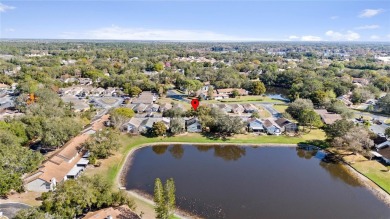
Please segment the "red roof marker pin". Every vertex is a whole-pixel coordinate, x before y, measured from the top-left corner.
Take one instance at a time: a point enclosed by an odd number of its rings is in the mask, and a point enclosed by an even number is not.
[[[195,98],[193,100],[192,98],[191,104],[195,111],[196,109],[197,111],[197,107],[199,106],[199,100]]]

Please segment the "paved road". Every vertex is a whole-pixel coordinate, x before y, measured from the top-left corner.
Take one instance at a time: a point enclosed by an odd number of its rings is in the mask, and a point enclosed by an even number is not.
[[[368,112],[359,112],[355,111],[353,112],[357,115],[364,116],[368,116],[377,120],[381,121],[382,123],[381,125],[373,124],[370,126],[370,130],[377,134],[384,134],[385,130],[385,129],[389,127],[390,126],[384,123],[384,121],[388,119],[389,119],[389,117],[378,115],[373,114]]]
[[[5,204],[0,204],[0,212],[3,212],[3,215],[8,217],[9,218],[13,218],[19,210],[30,208],[31,207],[27,205],[22,203],[3,203]]]

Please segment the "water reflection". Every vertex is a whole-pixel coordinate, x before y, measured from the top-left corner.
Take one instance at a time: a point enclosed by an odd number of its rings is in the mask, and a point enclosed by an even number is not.
[[[173,145],[175,146],[170,146],[169,150],[173,157],[177,159],[183,158],[182,157],[184,153],[184,150],[182,146],[183,145]]]
[[[313,157],[322,161],[319,164],[320,166],[326,170],[326,171],[333,179],[340,180],[351,186],[355,187],[362,186],[360,182],[356,180],[347,173],[346,173],[345,169],[343,169],[342,165],[337,163],[336,161],[332,160],[334,162],[327,162],[325,158],[327,157],[325,152],[321,150],[317,150],[312,148],[302,149],[304,148],[299,148],[297,147],[296,149],[298,157],[306,159],[310,159],[313,158]]]
[[[134,155],[132,165],[126,175],[126,189],[141,191],[153,197],[154,180],[158,177],[164,180],[173,177],[177,187],[176,194],[178,207],[204,218],[222,218],[226,219],[249,218],[316,218],[320,219],[337,218],[390,218],[389,208],[358,183],[339,163],[321,161],[324,156],[323,152],[316,150],[305,151],[301,149],[278,147],[268,147],[210,146],[171,145],[163,146],[148,147],[137,150]]]
[[[245,156],[246,152],[245,148],[244,147],[230,146],[218,146],[214,147],[214,156],[219,157],[220,157],[226,161],[230,161],[233,160],[235,161],[239,159],[244,156]]]
[[[152,148],[153,152],[159,155],[161,155],[165,153],[167,151],[168,147],[169,146],[153,146]]]

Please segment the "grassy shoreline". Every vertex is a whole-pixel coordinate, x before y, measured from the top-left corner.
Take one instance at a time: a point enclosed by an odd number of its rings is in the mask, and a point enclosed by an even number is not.
[[[171,137],[164,137],[152,138],[141,136],[132,136],[122,135],[120,139],[121,146],[118,152],[111,157],[102,161],[102,167],[96,169],[102,169],[98,172],[106,175],[110,182],[114,182],[119,173],[119,171],[124,164],[128,154],[133,148],[137,148],[142,145],[149,144],[176,143],[184,143],[193,144],[197,143],[218,144],[279,144],[277,145],[286,144],[296,144],[310,140],[323,139],[325,134],[320,130],[313,130],[312,133],[306,134],[300,137],[276,136],[264,135],[266,136],[246,135],[237,135],[226,139],[216,138],[213,136],[207,136],[196,133],[190,133],[183,135]]]

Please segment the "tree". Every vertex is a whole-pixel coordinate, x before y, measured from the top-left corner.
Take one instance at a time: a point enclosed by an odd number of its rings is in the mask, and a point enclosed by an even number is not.
[[[385,136],[388,138],[390,138],[390,127],[387,127],[385,130]]]
[[[164,70],[164,63],[160,62],[159,62],[155,64],[154,63],[153,70],[155,71],[162,72],[160,71]]]
[[[152,135],[155,136],[162,136],[166,134],[167,129],[165,125],[162,121],[158,121],[160,122],[155,122],[152,127]]]
[[[138,96],[142,91],[139,87],[135,86],[134,86],[130,88],[127,92],[130,96]]]
[[[361,88],[357,88],[359,89],[355,89],[352,93],[351,100],[353,103],[363,103],[367,101],[367,100],[372,98],[375,96],[367,89]]]
[[[299,122],[306,126],[308,125],[310,126],[310,130],[309,133],[311,131],[313,126],[318,127],[320,127],[322,124],[321,118],[320,117],[314,110],[310,109],[305,109],[301,114],[299,118]]]
[[[332,139],[346,135],[349,131],[350,129],[354,127],[354,123],[345,119],[341,119],[343,120],[338,120],[333,123],[334,124],[328,125],[326,126],[324,130],[328,139]]]
[[[207,92],[208,99],[212,100],[213,98],[214,100],[214,88],[211,86],[209,86],[209,88]]]
[[[42,194],[42,205],[40,206],[40,210],[47,213],[60,216],[60,218],[74,218],[82,215],[86,209],[92,209],[97,210],[108,207],[114,207],[122,205],[126,205],[132,209],[134,208],[134,203],[124,191],[112,191],[112,184],[99,175],[96,175],[92,177],[81,176],[75,180],[71,179],[59,184],[54,191],[47,192]]]
[[[234,89],[232,92],[232,97],[234,98],[240,95],[239,94],[239,93],[237,89]]]
[[[256,81],[252,83],[252,90],[251,90],[253,95],[261,95],[265,93],[266,91],[266,89],[264,83],[260,81]]]
[[[260,115],[258,111],[254,111],[251,115],[251,118],[260,118]]]
[[[166,181],[165,186],[164,186],[159,178],[155,178],[154,197],[156,217],[156,218],[161,219],[167,219],[172,217],[174,212],[176,203],[175,192],[176,191],[175,186],[174,180],[171,178]]]
[[[390,95],[389,93],[387,94],[383,97],[379,99],[377,105],[382,112],[388,114],[390,114]]]
[[[345,134],[339,137],[336,137],[332,142],[332,146],[341,148],[352,151],[354,154],[357,153],[367,153],[371,148],[374,144],[374,143],[370,138],[370,136],[368,132],[365,128],[357,126],[352,128]]]
[[[163,219],[168,218],[167,206],[166,206],[165,202],[165,198],[164,189],[161,180],[158,178],[155,179],[154,194],[155,210],[156,214],[156,218],[160,218]]]
[[[170,122],[170,129],[171,133],[175,135],[178,134],[183,133],[185,130],[185,123],[184,119],[180,118],[175,117],[177,118],[172,118]]]
[[[129,121],[134,115],[135,114],[133,110],[129,108],[124,107],[121,107],[111,110],[110,115],[110,119],[112,123],[116,129],[121,129],[125,123]]]
[[[116,151],[119,147],[119,134],[117,131],[110,128],[104,128],[104,129],[93,134],[90,140],[86,142],[85,147],[90,151],[92,159],[93,158],[98,158],[102,159],[107,158],[110,154],[111,156],[112,151]]]
[[[167,180],[165,186],[166,202],[168,214],[168,218],[172,217],[175,209],[176,201],[175,194],[176,190],[175,185],[173,178],[171,178]]]
[[[30,208],[19,210],[15,216],[14,219],[58,219],[56,218],[60,219],[62,217],[56,216],[54,216],[48,213],[42,212],[39,208],[35,207],[30,207]]]
[[[77,135],[82,129],[81,125],[78,123],[72,118],[67,117],[63,118],[57,117],[56,118],[52,118],[44,120],[43,123],[43,135],[41,141],[43,145],[48,147],[55,148],[61,147],[64,144],[73,137]]]
[[[299,118],[302,112],[306,109],[313,109],[313,104],[311,100],[307,99],[296,99],[294,102],[290,103],[287,109],[286,108],[286,112],[290,114],[293,118]]]

